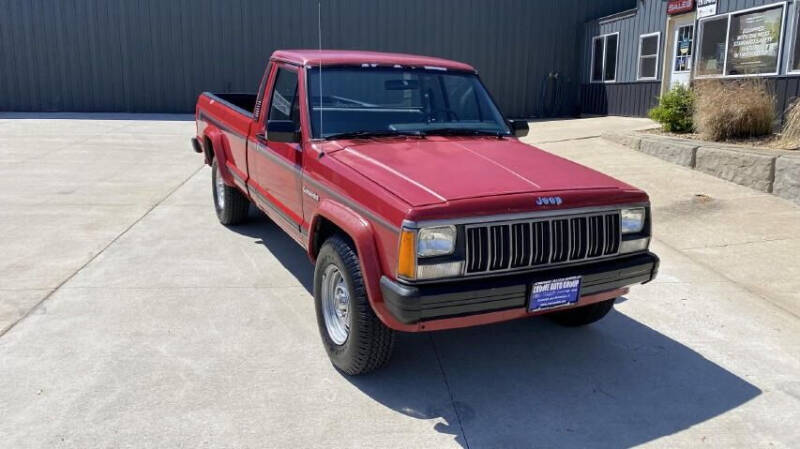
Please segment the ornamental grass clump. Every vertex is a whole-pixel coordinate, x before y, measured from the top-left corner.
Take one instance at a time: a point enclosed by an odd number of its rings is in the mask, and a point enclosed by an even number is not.
[[[800,99],[794,101],[786,111],[784,117],[784,122],[780,139],[778,143],[780,148],[785,149],[798,149],[800,146]]]
[[[695,127],[704,139],[718,141],[736,138],[745,138],[756,137],[770,134],[772,130],[772,124],[775,117],[775,98],[763,80],[705,80],[696,82],[694,86],[695,98],[694,121]]]
[[[685,133],[693,131],[693,112],[694,96],[691,90],[681,85],[678,85],[659,98],[659,104],[650,110],[648,114],[650,118],[660,123],[664,131],[679,133]]]

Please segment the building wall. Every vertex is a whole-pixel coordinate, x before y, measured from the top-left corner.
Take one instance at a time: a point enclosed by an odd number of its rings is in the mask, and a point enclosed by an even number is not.
[[[270,52],[280,48],[317,48],[317,0],[0,0],[0,107],[3,111],[86,111],[191,112],[200,91],[255,91]],[[578,110],[580,30],[586,20],[633,7],[637,0],[402,0],[321,0],[323,47],[330,48],[407,52],[450,58],[474,64],[507,116],[520,117],[574,114]]]
[[[632,15],[622,12],[619,16],[601,20],[593,20],[586,23],[583,28],[582,37],[581,61],[579,69],[581,84],[580,100],[582,113],[630,116],[646,116],[647,111],[657,104],[657,98],[659,93],[663,58],[662,49],[659,55],[656,81],[636,81],[639,35],[655,32],[661,32],[660,44],[662,48],[666,23],[666,11],[667,3],[661,0],[638,0],[636,9]],[[594,36],[619,32],[618,43],[617,68],[616,81],[612,83],[590,83],[592,40]]]
[[[592,38],[595,36],[618,32],[619,36],[617,79],[618,83],[636,82],[639,35],[655,32],[661,32],[661,38],[662,48],[666,22],[666,11],[667,3],[661,0],[638,0],[635,14],[623,18],[600,21],[594,20],[586,23],[583,28],[581,56],[580,79],[583,84],[590,82],[591,49]],[[658,68],[658,79],[661,80],[661,62],[664,55],[660,54]]]
[[[636,116],[645,116],[648,110],[656,105],[663,78],[663,58],[672,56],[664,54],[664,40],[672,36],[665,36],[667,16],[666,12],[667,2],[659,0],[638,0],[635,14],[627,17],[591,20],[585,23],[583,28],[580,70],[581,88],[580,97],[582,113]],[[800,93],[800,74],[787,74],[792,46],[792,39],[795,33],[797,10],[796,1],[788,0],[784,25],[784,40],[779,75],[763,77],[776,95],[776,108],[779,118],[783,115],[784,110]],[[617,83],[590,83],[590,74],[592,37],[613,32],[619,32],[619,43]],[[658,79],[654,81],[636,81],[639,35],[660,31]],[[718,0],[717,13],[722,14],[781,2],[776,0]]]

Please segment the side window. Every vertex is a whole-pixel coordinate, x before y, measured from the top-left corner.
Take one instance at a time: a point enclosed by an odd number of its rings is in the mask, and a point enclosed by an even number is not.
[[[290,120],[294,122],[296,129],[300,128],[299,113],[299,105],[297,92],[298,80],[296,73],[287,69],[279,68],[276,74],[276,78],[272,95],[268,119],[271,120]]]

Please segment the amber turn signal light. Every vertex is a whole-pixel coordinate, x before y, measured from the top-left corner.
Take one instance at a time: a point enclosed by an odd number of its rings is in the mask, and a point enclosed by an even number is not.
[[[414,279],[416,276],[416,256],[415,235],[414,231],[404,229],[401,231],[400,242],[398,252],[398,256],[397,275],[406,279]]]

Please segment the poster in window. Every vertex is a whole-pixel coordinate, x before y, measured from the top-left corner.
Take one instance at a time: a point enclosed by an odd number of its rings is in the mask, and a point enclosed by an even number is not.
[[[783,6],[731,16],[728,44],[727,75],[764,74],[777,72],[779,50],[782,24]]]

